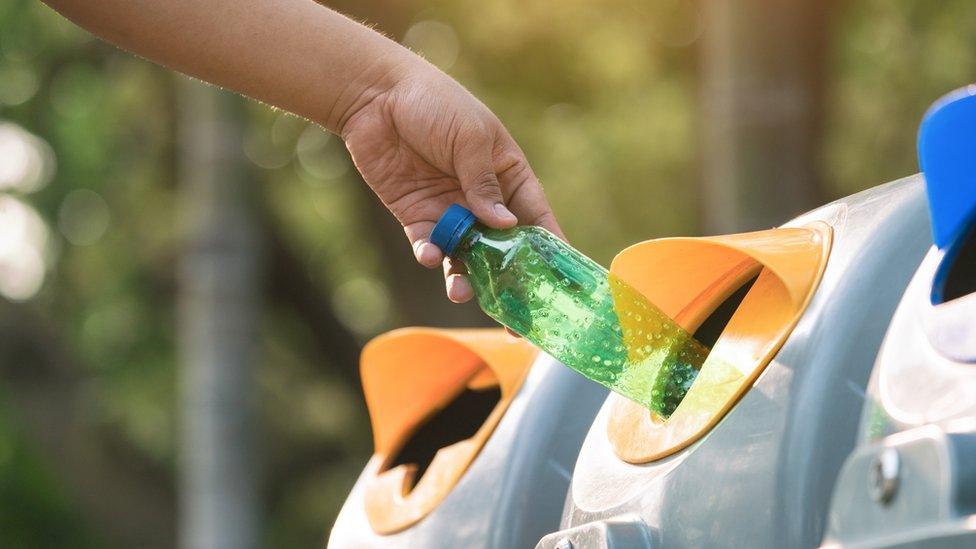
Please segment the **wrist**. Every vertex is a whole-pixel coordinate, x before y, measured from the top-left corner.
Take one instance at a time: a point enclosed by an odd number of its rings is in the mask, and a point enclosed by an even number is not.
[[[372,56],[359,68],[357,76],[344,85],[326,110],[324,118],[317,121],[327,129],[341,136],[347,123],[355,114],[374,101],[384,96],[410,74],[416,60],[410,58],[413,54],[391,41],[390,48],[378,55]]]

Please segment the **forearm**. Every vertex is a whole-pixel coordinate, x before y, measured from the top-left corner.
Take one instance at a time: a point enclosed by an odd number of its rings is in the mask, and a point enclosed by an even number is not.
[[[157,63],[223,87],[231,89],[315,121],[337,132],[350,114],[390,87],[409,65],[421,62],[416,56],[389,39],[311,0],[122,0],[43,0],[50,6],[72,21],[108,41]]]

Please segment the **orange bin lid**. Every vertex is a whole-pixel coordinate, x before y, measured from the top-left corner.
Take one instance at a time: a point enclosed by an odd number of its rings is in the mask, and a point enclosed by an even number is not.
[[[530,343],[507,334],[501,329],[467,329],[404,328],[379,336],[366,345],[361,357],[361,375],[374,435],[374,456],[367,468],[369,478],[365,491],[366,512],[371,525],[378,533],[387,534],[402,530],[422,519],[443,500],[468,468],[488,439],[516,394],[538,352]],[[466,388],[477,390],[499,386],[501,394],[499,402],[477,432],[470,438],[440,449],[419,481],[415,479],[416,466],[400,465],[387,469],[395,455],[422,424],[445,407]]]
[[[613,396],[607,427],[610,443],[618,457],[627,462],[638,464],[660,459],[687,447],[714,427],[751,386],[782,345],[812,298],[826,265],[831,244],[831,228],[824,223],[815,222],[803,227],[787,228],[705,238],[671,238],[648,241],[625,249],[613,261],[611,272],[640,291],[691,333],[731,294],[758,273],[758,277],[711,350],[696,380],[672,415],[666,421],[655,416],[645,408],[622,397]]]

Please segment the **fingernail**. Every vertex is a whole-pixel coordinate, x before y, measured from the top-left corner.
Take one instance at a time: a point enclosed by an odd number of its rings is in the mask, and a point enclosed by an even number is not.
[[[428,242],[422,242],[415,248],[415,254],[417,261],[428,268],[432,268],[438,266],[441,261],[441,252],[436,246]]]
[[[496,215],[503,220],[509,222],[517,222],[516,216],[510,211],[501,203],[496,203],[493,208]]]
[[[447,291],[449,299],[453,302],[458,303],[463,303],[471,299],[473,295],[473,289],[470,285],[469,281],[463,275],[453,274],[447,278]]]

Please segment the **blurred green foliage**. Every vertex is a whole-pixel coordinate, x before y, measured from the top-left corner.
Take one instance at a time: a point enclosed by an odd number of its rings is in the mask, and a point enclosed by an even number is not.
[[[973,83],[976,73],[976,5],[965,0],[952,0],[936,3],[913,0],[863,0],[851,3],[840,12],[833,30],[830,84],[827,101],[829,110],[823,166],[828,195],[838,197],[916,172],[915,141],[918,124],[929,105],[942,95],[956,88]]]
[[[0,537],[4,547],[28,549],[38,547],[74,547],[83,548],[100,546],[90,526],[84,523],[74,504],[59,479],[25,441],[19,427],[13,424],[14,413],[5,408],[0,418],[0,503],[3,511],[0,515]]]
[[[57,168],[46,187],[20,197],[37,209],[49,229],[46,282],[34,299],[2,310],[4,315],[34,315],[48,330],[42,339],[71,361],[64,375],[79,396],[72,420],[83,434],[110,432],[128,460],[173,482],[177,417],[173,266],[181,247],[176,196],[176,100],[173,75],[91,38],[34,0],[0,0],[0,120],[13,122],[49,143]],[[338,5],[358,18],[368,18],[460,80],[500,116],[528,154],[571,241],[604,265],[623,247],[641,239],[698,231],[698,128],[697,48],[702,22],[697,3],[678,0],[541,1],[536,0],[367,2]],[[823,165],[828,196],[838,197],[914,172],[915,128],[927,104],[976,75],[976,4],[967,1],[859,0],[839,5],[832,34]],[[338,139],[292,116],[251,103],[244,149],[261,183],[269,220],[284,236],[329,306],[359,342],[418,317],[392,283],[398,272],[384,251],[367,194]],[[361,396],[335,373],[345,365],[320,352],[307,321],[270,299],[262,324],[259,376],[268,519],[265,536],[270,546],[308,546],[320,543],[368,455],[371,441]],[[91,513],[67,460],[41,451],[12,394],[18,385],[0,378],[0,546],[114,545],[110,535],[92,536],[106,517]]]

